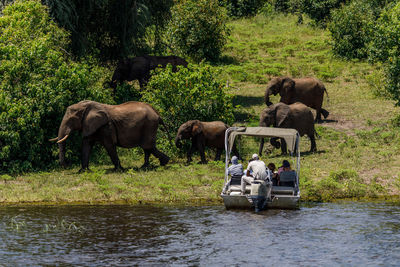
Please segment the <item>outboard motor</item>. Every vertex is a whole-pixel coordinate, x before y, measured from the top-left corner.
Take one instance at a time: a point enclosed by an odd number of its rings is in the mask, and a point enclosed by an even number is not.
[[[259,212],[259,211],[264,209],[267,203],[271,201],[271,192],[272,186],[271,188],[271,183],[263,180],[255,180],[255,181],[251,183],[251,192],[249,197],[253,203],[255,208],[255,212]]]

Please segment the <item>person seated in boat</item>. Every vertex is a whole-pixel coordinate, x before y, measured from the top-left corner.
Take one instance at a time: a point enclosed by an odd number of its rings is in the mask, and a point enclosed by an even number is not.
[[[238,162],[238,158],[237,156],[233,156],[231,159],[231,163],[233,163],[228,167],[227,171],[227,175],[231,175],[231,179],[227,183],[224,188],[223,193],[225,193],[228,189],[231,183],[232,183],[232,179],[238,178],[240,180],[243,175],[243,166],[242,164]]]
[[[277,170],[276,172],[276,167],[274,163],[269,163],[268,166],[267,172],[268,171],[271,178],[272,184],[274,186],[278,186],[279,184],[279,176]]]
[[[267,180],[269,183],[270,179],[269,175],[267,172],[266,167],[264,162],[260,160],[258,155],[253,153],[252,157],[251,161],[250,161],[246,170],[246,174],[242,176],[241,181],[241,193],[245,195],[246,185],[246,184],[250,184],[255,180]]]
[[[295,171],[291,169],[290,164],[287,160],[284,160],[281,167],[280,167],[278,171],[279,179],[280,180],[279,183],[280,186],[287,186],[294,187],[295,185],[296,177],[296,173]]]

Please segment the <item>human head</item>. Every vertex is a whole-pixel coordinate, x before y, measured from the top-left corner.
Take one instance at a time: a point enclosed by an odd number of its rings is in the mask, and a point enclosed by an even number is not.
[[[290,168],[290,164],[287,160],[283,160],[282,165],[283,168]]]
[[[259,160],[259,156],[257,154],[253,154],[252,156],[252,160]]]
[[[276,167],[274,163],[270,163],[269,162],[268,167],[271,171],[273,171],[277,168]]]
[[[233,156],[231,159],[232,164],[238,164],[238,157],[237,156]]]

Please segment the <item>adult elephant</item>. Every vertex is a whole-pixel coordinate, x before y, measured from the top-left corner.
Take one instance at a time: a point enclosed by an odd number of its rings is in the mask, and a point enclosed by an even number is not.
[[[173,72],[177,70],[177,66],[181,65],[182,66],[187,67],[188,63],[184,59],[177,56],[152,56],[147,55],[143,56],[139,56],[134,58],[128,58],[120,60],[118,63],[111,80],[110,85],[115,91],[117,84],[126,81],[138,80],[141,88],[142,88],[146,85],[150,78],[150,71],[160,66],[164,68],[169,64],[171,64],[173,68]]]
[[[260,115],[260,119],[259,126],[266,127],[272,126],[279,128],[292,128],[297,130],[301,136],[307,135],[311,141],[311,145],[310,152],[315,152],[316,150],[315,134],[314,121],[313,115],[311,111],[307,106],[299,102],[298,102],[288,105],[284,103],[279,103],[271,105],[267,108],[262,111]],[[281,141],[282,143],[281,147],[283,155],[287,153],[286,144],[283,139]],[[280,144],[276,139],[276,138],[271,138],[271,144],[278,148]],[[264,143],[264,139],[261,139],[259,153],[261,156]]]
[[[323,83],[317,79],[309,77],[306,78],[292,79],[288,77],[274,77],[269,83],[265,92],[265,102],[267,106],[271,106],[272,102],[270,102],[270,95],[275,95],[279,94],[281,97],[280,102],[287,104],[292,104],[296,102],[300,102],[316,110],[316,121],[321,121],[321,112],[325,119],[328,117],[329,113],[328,111],[322,108],[324,92],[328,95],[325,87]]]
[[[158,114],[150,105],[140,102],[128,102],[118,105],[109,105],[85,100],[68,107],[60,125],[57,138],[49,139],[52,141],[57,141],[59,148],[59,159],[61,165],[66,166],[65,157],[65,141],[73,131],[81,131],[83,136],[82,145],[82,167],[80,171],[88,169],[89,157],[93,145],[97,142],[103,145],[110,157],[116,169],[122,169],[116,148],[117,146],[127,148],[139,146],[144,149],[145,155],[143,167],[149,166],[149,157],[151,153],[160,160],[160,165],[166,165],[170,158],[156,148],[156,137],[158,125],[164,123]]]
[[[225,131],[230,127],[221,121],[204,122],[197,120],[189,120],[181,125],[178,130],[175,140],[175,144],[179,149],[181,146],[181,140],[187,139],[191,139],[191,147],[187,153],[187,161],[188,163],[192,161],[191,155],[196,149],[199,151],[201,158],[201,164],[206,164],[207,162],[204,151],[205,151],[205,147],[216,148],[217,150],[215,158],[215,162],[216,161],[220,160],[221,155],[224,148]],[[239,156],[239,155],[235,147],[233,149],[233,154]]]

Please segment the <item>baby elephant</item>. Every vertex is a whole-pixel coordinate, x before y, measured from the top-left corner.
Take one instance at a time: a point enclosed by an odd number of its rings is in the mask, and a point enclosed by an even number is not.
[[[199,150],[201,158],[201,163],[203,164],[207,163],[204,152],[206,147],[216,148],[217,152],[215,158],[216,161],[220,160],[221,154],[224,147],[225,130],[230,127],[221,121],[204,122],[197,120],[190,120],[180,126],[177,133],[175,140],[176,145],[178,148],[181,147],[180,141],[184,139],[191,139],[192,143],[191,147],[187,153],[187,161],[188,163],[192,161],[191,155],[196,149]],[[236,148],[232,153],[237,154]]]

